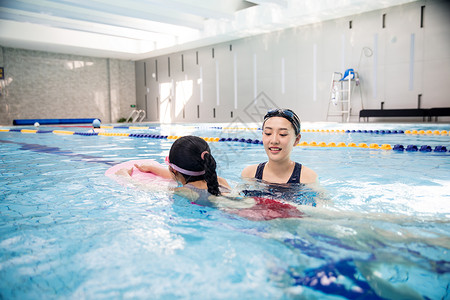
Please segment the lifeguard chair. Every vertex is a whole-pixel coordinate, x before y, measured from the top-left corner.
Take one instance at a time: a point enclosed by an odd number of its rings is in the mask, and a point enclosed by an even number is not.
[[[352,96],[357,88],[361,91],[358,73],[351,69],[347,69],[343,74],[339,72],[335,72],[332,74],[328,107],[326,120],[328,121],[328,117],[337,116],[341,117],[342,122],[349,122],[352,110]],[[362,99],[360,96],[361,100],[361,108],[362,106]]]

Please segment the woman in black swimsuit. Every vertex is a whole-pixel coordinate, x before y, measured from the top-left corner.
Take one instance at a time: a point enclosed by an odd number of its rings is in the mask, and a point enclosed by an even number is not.
[[[301,138],[300,129],[300,121],[297,115],[291,109],[275,109],[268,112],[264,117],[263,130],[263,136],[262,138],[265,150],[269,160],[258,165],[247,166],[242,172],[242,177],[247,178],[255,178],[266,182],[282,184],[283,183],[313,183],[317,182],[317,174],[309,168],[291,160],[290,156],[294,146],[297,145]]]

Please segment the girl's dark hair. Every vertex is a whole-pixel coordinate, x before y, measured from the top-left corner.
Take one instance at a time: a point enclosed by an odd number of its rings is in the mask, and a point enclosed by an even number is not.
[[[210,154],[211,152],[207,142],[201,138],[194,136],[183,136],[175,141],[172,146],[169,153],[169,161],[179,167],[191,171],[205,171],[205,175],[195,176],[188,175],[181,173],[185,179],[187,183],[201,180],[205,180],[208,188],[208,192],[214,195],[220,195],[219,186],[216,171],[216,163],[214,157]],[[204,155],[202,160],[202,152],[207,151]]]

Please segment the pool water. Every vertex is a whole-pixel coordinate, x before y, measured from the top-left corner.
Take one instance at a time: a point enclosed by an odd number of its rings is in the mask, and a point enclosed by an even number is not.
[[[123,186],[103,175],[112,165],[129,160],[151,158],[162,163],[174,139],[116,136],[90,136],[43,133],[0,132],[0,299],[100,299],[123,298],[146,299],[399,299],[449,299],[450,265],[450,152],[412,152],[375,149],[301,146],[294,149],[292,159],[310,167],[319,174],[320,184],[315,205],[301,205],[302,218],[255,221],[223,210],[191,204],[185,199],[165,189],[141,189]],[[266,161],[263,145],[237,142],[210,142],[211,150],[217,161],[219,176],[226,178],[236,191],[251,187],[256,183],[241,181],[240,173],[244,166]],[[429,135],[303,132],[302,141],[388,144],[444,146],[450,148],[450,135]],[[257,130],[225,130],[216,124],[154,125],[146,130],[107,129],[111,132],[142,132],[161,135],[178,135],[193,134],[204,137],[260,138],[261,132]],[[449,125],[407,124],[355,124],[309,123],[302,128],[338,129],[449,130]],[[86,128],[66,129],[83,132]],[[40,131],[57,129],[41,127]]]

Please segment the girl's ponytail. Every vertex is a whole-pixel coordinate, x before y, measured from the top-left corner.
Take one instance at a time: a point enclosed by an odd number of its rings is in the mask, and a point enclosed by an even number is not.
[[[204,178],[207,184],[208,192],[216,196],[220,195],[219,185],[217,176],[216,171],[216,163],[214,157],[208,152],[204,152],[202,156],[204,163],[204,167],[205,173]]]

